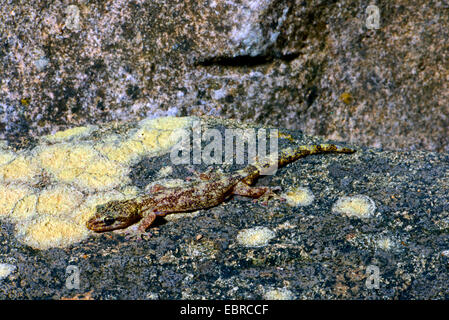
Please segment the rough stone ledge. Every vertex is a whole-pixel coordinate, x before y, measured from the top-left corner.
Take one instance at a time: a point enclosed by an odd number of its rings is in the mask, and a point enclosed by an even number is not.
[[[449,155],[427,152],[392,152],[358,147],[354,155],[318,155],[302,159],[257,182],[261,185],[279,186],[286,202],[271,200],[267,206],[237,196],[214,208],[185,214],[174,214],[160,220],[144,239],[120,232],[92,234],[82,225],[96,203],[110,199],[127,197],[143,191],[146,185],[159,180],[185,179],[189,174],[185,166],[170,166],[165,135],[177,127],[189,127],[197,118],[161,118],[133,123],[96,127],[73,128],[13,149],[2,143],[0,162],[2,193],[0,229],[0,299],[42,298],[129,299],[331,299],[449,299]],[[295,132],[280,129],[280,147],[299,143],[313,143],[321,140]],[[79,290],[66,287],[68,266],[75,266],[80,272]],[[238,122],[204,119],[204,125],[215,128],[238,127]],[[378,290],[372,273],[379,272]],[[223,167],[224,172],[235,169],[233,165]],[[194,169],[205,170],[206,166],[200,165]]]

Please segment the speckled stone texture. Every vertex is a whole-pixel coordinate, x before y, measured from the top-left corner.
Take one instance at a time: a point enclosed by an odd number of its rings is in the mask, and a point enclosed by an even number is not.
[[[4,0],[0,8],[0,136],[14,138],[40,134],[78,124],[97,124],[114,119],[135,119],[150,115],[220,115],[296,129],[312,134],[389,149],[423,149],[449,152],[449,87],[449,8],[446,1],[377,1],[381,16],[380,29],[370,31],[366,26],[368,1],[236,0],[232,1],[212,0],[199,2],[194,0],[132,1],[117,0],[107,1],[16,1]]]
[[[358,147],[355,154],[327,154],[307,157],[278,170],[276,175],[263,177],[256,184],[280,188],[282,193],[301,187],[313,195],[313,199],[296,206],[287,201],[271,200],[267,205],[236,196],[215,207],[191,213],[173,214],[158,219],[143,238],[120,231],[89,235],[86,239],[64,247],[33,249],[16,238],[14,225],[2,220],[0,224],[0,299],[311,299],[449,299],[449,155],[440,153],[383,151]],[[143,156],[128,174],[132,184],[141,189],[160,178],[157,173],[172,163],[167,154],[155,157]],[[279,147],[315,143],[321,140],[295,131],[280,130],[287,138],[279,140]],[[173,170],[167,171],[167,179],[185,179],[192,174],[185,165],[172,165]],[[219,129],[235,127],[239,123],[211,122],[207,127]],[[79,287],[74,289],[71,280],[73,267],[79,271]],[[240,165],[217,166],[226,172],[236,170]],[[199,172],[205,171],[207,166],[203,164],[193,166]],[[373,277],[378,270],[378,288]]]

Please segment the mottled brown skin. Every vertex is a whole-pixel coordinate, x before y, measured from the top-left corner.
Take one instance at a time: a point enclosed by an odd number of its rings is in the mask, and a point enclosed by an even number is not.
[[[154,186],[150,193],[130,200],[113,201],[97,206],[96,213],[87,223],[87,227],[96,232],[103,232],[126,228],[140,221],[139,231],[144,232],[153,222],[158,215],[163,216],[169,213],[186,212],[213,207],[221,203],[227,198],[235,194],[255,198],[271,195],[271,190],[267,187],[250,187],[266,168],[276,165],[280,167],[311,154],[326,153],[353,153],[355,150],[330,144],[321,144],[323,145],[300,146],[294,149],[286,149],[281,151],[275,163],[268,158],[260,160],[253,165],[249,165],[244,169],[228,174],[211,173],[199,175],[200,180],[193,182],[187,186],[168,188],[158,185]]]

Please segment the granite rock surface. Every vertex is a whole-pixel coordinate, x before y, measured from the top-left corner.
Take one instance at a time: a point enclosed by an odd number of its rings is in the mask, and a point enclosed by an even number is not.
[[[448,129],[449,125],[449,56],[449,8],[446,1],[376,1],[380,16],[378,29],[367,27],[371,13],[367,12],[370,1],[237,0],[233,1],[211,0],[201,2],[188,0],[145,1],[139,0],[86,1],[17,1],[4,0],[0,8],[0,132],[3,138],[15,139],[46,134],[75,125],[93,125],[115,120],[133,120],[162,115],[221,115],[226,117],[301,130],[310,134],[393,150],[399,149],[449,151]]]
[[[40,138],[33,143],[14,148],[2,145],[0,171],[3,176],[0,192],[13,205],[0,207],[0,299],[7,299],[292,299],[449,299],[449,154],[418,151],[410,152],[385,151],[351,145],[358,151],[353,154],[329,154],[306,157],[278,170],[275,175],[262,177],[256,184],[280,188],[277,192],[288,201],[271,200],[266,204],[241,197],[234,197],[215,207],[190,213],[169,215],[157,221],[144,237],[120,231],[97,234],[87,230],[83,223],[92,213],[92,204],[134,196],[155,183],[181,183],[191,176],[190,165],[173,165],[165,144],[145,144],[166,134],[175,127],[191,128],[192,119],[162,118],[90,128],[75,128]],[[279,144],[281,148],[326,141],[295,130],[279,129]],[[80,166],[69,161],[72,154],[64,149],[69,144],[80,155],[99,163],[112,161],[106,173],[103,167]],[[202,127],[223,132],[228,128],[254,128],[236,121],[203,119]],[[44,162],[49,151],[58,156],[66,166]],[[242,166],[234,162],[212,168],[229,172]],[[191,166],[198,171],[205,171],[208,166],[203,163]],[[38,166],[40,174],[35,175],[28,169]],[[121,157],[123,148],[128,148],[127,157]],[[37,197],[32,203],[26,199]]]

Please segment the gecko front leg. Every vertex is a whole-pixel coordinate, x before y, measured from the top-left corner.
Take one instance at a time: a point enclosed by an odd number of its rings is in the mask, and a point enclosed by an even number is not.
[[[235,186],[233,190],[233,194],[248,197],[255,198],[259,198],[266,193],[270,191],[270,187],[254,187],[250,186],[245,183],[241,182],[240,182],[235,185]]]
[[[152,225],[155,220],[157,216],[164,216],[167,214],[153,211],[148,211],[143,214],[143,218],[140,222],[139,224],[138,231],[140,233],[145,233],[146,229],[147,229]]]

